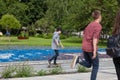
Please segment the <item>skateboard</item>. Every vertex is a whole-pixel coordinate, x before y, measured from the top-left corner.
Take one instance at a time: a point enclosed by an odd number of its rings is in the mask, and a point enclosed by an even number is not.
[[[49,63],[48,68],[60,67],[61,67],[61,63],[57,63],[59,64],[54,65],[56,64],[50,64]]]

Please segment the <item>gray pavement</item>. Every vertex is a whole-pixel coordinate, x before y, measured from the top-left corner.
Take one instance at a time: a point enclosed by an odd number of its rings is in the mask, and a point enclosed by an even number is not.
[[[90,80],[90,74],[92,73],[88,72],[86,73],[80,73],[64,74],[55,75],[39,76],[32,77],[22,78],[17,78],[1,79],[2,80]],[[117,80],[116,73],[115,75],[115,70],[112,60],[108,58],[102,58],[104,59],[100,59],[100,66],[98,74],[97,80]],[[47,63],[48,65],[47,61],[32,61],[30,62],[26,62],[28,63],[35,68],[33,69],[37,71],[38,71],[42,69],[43,69],[47,70],[51,68],[47,68]],[[77,70],[78,69],[71,69],[70,66],[71,60],[60,60],[57,62],[61,63],[63,70],[67,72],[73,72]],[[2,71],[4,67],[9,65],[10,64],[14,64],[16,65],[21,63],[23,62],[16,62],[14,63],[0,63],[0,71]]]

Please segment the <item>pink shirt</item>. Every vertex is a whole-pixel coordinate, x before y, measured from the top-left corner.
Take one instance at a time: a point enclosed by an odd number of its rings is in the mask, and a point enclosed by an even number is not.
[[[82,50],[86,51],[87,52],[93,52],[93,38],[97,38],[99,41],[100,34],[102,27],[100,23],[94,22],[92,22],[89,24],[88,25],[85,29],[84,31],[84,35],[82,43]]]

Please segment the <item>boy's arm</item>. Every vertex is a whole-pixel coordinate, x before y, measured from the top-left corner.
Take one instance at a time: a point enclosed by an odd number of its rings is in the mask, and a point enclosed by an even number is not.
[[[59,41],[60,46],[63,48],[64,48],[63,43],[62,45],[61,41]]]
[[[56,44],[57,44],[58,47],[59,45],[59,43],[57,39],[54,39]]]

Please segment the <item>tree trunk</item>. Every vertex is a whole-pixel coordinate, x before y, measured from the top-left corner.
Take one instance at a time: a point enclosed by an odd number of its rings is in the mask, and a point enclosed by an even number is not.
[[[6,35],[9,42],[10,42],[10,32],[7,28],[6,30]]]

